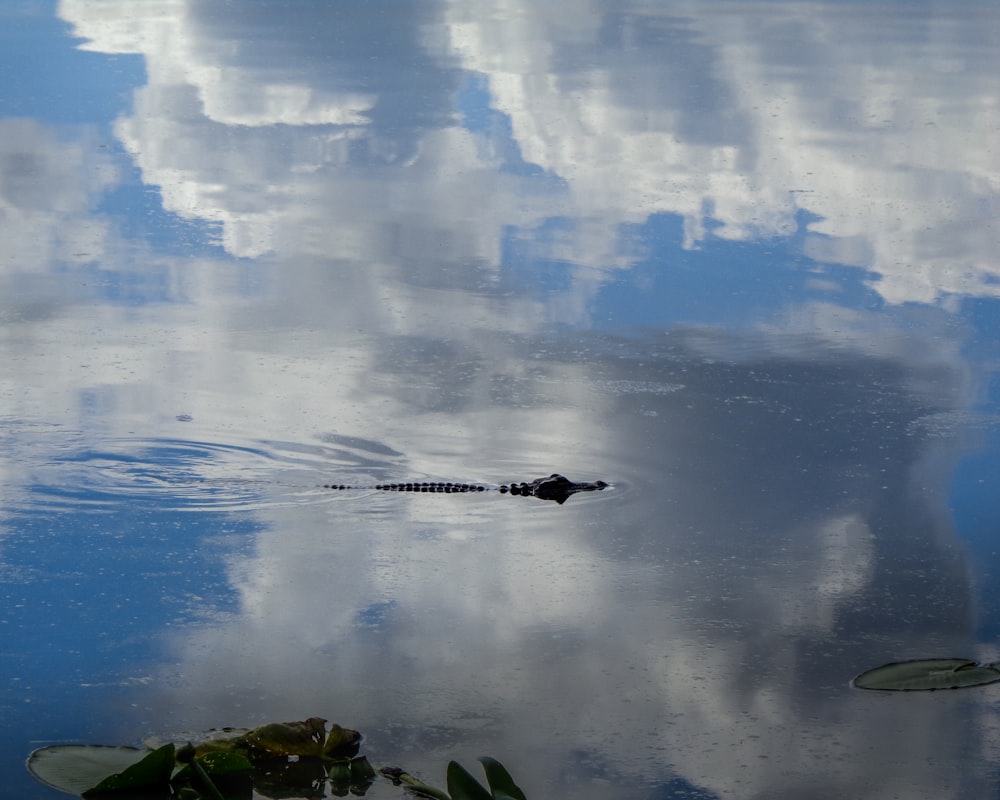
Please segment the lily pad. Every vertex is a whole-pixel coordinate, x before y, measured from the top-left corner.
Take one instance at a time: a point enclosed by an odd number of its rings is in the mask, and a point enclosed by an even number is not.
[[[174,763],[173,745],[154,752],[139,748],[92,745],[58,745],[38,749],[32,752],[26,764],[28,771],[39,781],[53,788],[70,794],[79,795],[104,785],[114,777],[124,782],[118,788],[136,788],[158,784],[166,788]]]
[[[984,685],[1000,681],[1000,670],[994,664],[981,664],[968,659],[956,658],[924,659],[891,663],[863,672],[851,681],[854,687],[862,689],[900,691],[925,691],[962,688]]]

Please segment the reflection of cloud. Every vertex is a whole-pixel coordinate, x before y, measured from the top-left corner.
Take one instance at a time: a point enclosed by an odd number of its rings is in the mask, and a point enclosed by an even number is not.
[[[85,48],[117,53],[143,53],[147,64],[148,86],[137,93],[135,115],[118,123],[118,134],[144,171],[145,182],[160,186],[165,208],[186,217],[206,219],[223,224],[223,242],[234,255],[255,256],[272,248],[275,220],[289,212],[289,199],[296,197],[294,174],[312,172],[343,157],[346,147],[355,136],[350,127],[365,122],[363,113],[372,103],[352,93],[340,96],[315,90],[305,81],[294,82],[241,65],[219,66],[225,43],[200,35],[190,4],[184,0],[135,6],[124,12],[122,3],[112,0],[96,3],[63,0],[59,13],[74,23],[76,33],[86,39]],[[287,132],[272,126],[324,124],[338,125],[336,131],[296,136],[301,146],[289,150]]]
[[[221,19],[213,4],[193,1],[138,6],[109,0],[94,4],[65,0],[59,10],[92,49],[145,54],[149,84],[136,93],[134,113],[117,121],[116,132],[141,169],[145,183],[158,185],[165,209],[181,216],[219,223],[223,246],[234,255],[253,258],[272,251],[284,260],[316,259],[316,270],[363,264],[374,287],[419,262],[434,276],[443,264],[474,264],[493,272],[500,263],[509,229],[531,233],[540,222],[565,210],[559,186],[502,170],[505,156],[478,134],[454,125],[456,80],[446,62],[433,62],[425,52],[424,33],[437,5],[399,5],[390,16],[359,14],[344,5],[312,4],[296,15],[278,15],[266,5],[248,7],[237,21]],[[570,248],[557,241],[545,252],[594,265],[618,264],[606,224],[576,224]],[[604,278],[598,270],[577,273],[560,301],[533,309],[563,323],[585,319],[589,300]],[[334,51],[315,42],[317,30],[340,44]],[[520,319],[513,327],[536,327],[541,318]]]
[[[162,0],[137,6],[114,0],[60,0],[59,15],[74,22],[75,34],[86,40],[80,48],[104,52],[141,54],[145,56],[149,83],[161,91],[169,87],[195,87],[200,108],[208,120],[228,125],[240,126],[336,124],[341,125],[361,124],[367,121],[365,113],[373,106],[373,97],[362,93],[324,91],[301,80],[284,79],[267,70],[256,70],[226,63],[235,51],[216,37],[199,35],[197,4],[181,0]],[[233,16],[231,8],[223,13]],[[163,131],[165,140],[170,132]]]
[[[419,731],[413,751],[467,759],[487,744],[554,797],[551,765],[565,763],[571,750],[652,783],[671,773],[726,797],[775,796],[824,797],[815,787],[834,787],[838,797],[869,781],[940,791],[951,776],[925,754],[968,744],[968,723],[942,707],[873,705],[846,685],[861,666],[916,648],[948,652],[969,633],[968,580],[962,559],[929,502],[897,500],[928,479],[912,477],[928,443],[912,422],[950,408],[963,375],[940,358],[842,350],[824,359],[786,351],[782,336],[763,337],[733,360],[704,344],[701,332],[687,332],[634,359],[609,358],[590,365],[599,382],[565,367],[574,350],[550,353],[551,371],[525,377],[521,390],[535,392],[526,411],[450,414],[416,450],[454,451],[469,434],[446,429],[476,423],[517,441],[517,451],[546,453],[545,425],[560,418],[538,399],[556,375],[566,396],[600,398],[600,407],[573,413],[580,437],[607,436],[577,448],[623,484],[611,492],[553,508],[492,494],[478,498],[378,497],[262,512],[270,520],[253,553],[233,561],[230,577],[241,596],[241,611],[223,626],[210,625],[177,641],[184,697],[204,715],[189,724],[238,723],[248,704],[260,716],[333,710],[340,721],[365,728],[374,746],[399,746],[407,730]],[[572,790],[573,797],[602,797],[606,782]],[[227,691],[220,695],[214,676],[225,670]],[[443,365],[424,377],[436,384]],[[493,442],[484,451],[505,453]]]
[[[446,8],[447,47],[430,34],[437,6],[425,7],[426,20],[374,22],[330,7],[279,20],[257,7],[237,24],[225,25],[209,5],[190,0],[121,9],[119,0],[90,3],[64,0],[59,9],[92,49],[145,54],[150,84],[137,94],[135,113],[119,123],[117,132],[172,211],[221,223],[223,243],[235,255],[254,256],[269,251],[364,260],[422,254],[498,264],[505,230],[536,239],[542,221],[558,215],[576,220],[573,231],[536,255],[590,265],[621,265],[617,227],[666,212],[683,216],[687,248],[713,236],[739,240],[788,235],[800,228],[803,211],[813,219],[802,247],[810,258],[869,267],[880,274],[875,286],[889,302],[934,302],[950,294],[997,294],[997,229],[991,225],[1000,179],[990,145],[998,124],[993,83],[978,77],[1000,74],[996,49],[965,47],[974,37],[946,33],[954,18],[913,18],[901,29],[895,10],[854,15],[826,6],[808,6],[744,15],[723,4],[670,6],[671,13],[617,9],[614,15],[581,0],[576,13],[532,5],[491,15],[459,4]],[[512,146],[524,162],[545,169],[545,180],[503,171],[505,146],[490,137],[452,128],[454,82],[444,52],[486,77],[491,110],[509,119]],[[336,77],[309,37],[317,29],[339,41]],[[416,93],[437,116],[419,116],[409,98]],[[345,45],[368,37],[369,51]],[[877,64],[871,56],[872,40],[880,42]],[[414,232],[438,230],[432,242]],[[389,172],[356,170],[377,163]]]
[[[118,123],[117,132],[142,169],[146,183],[159,185],[166,208],[181,215],[221,222],[223,243],[233,254],[251,257],[273,249],[287,255],[306,253],[342,261],[411,258],[433,251],[437,258],[499,263],[502,229],[495,221],[528,226],[555,210],[550,196],[541,197],[526,214],[516,207],[524,198],[524,182],[497,174],[498,160],[484,156],[483,143],[457,127],[429,133],[407,129],[419,121],[404,116],[416,97],[424,114],[447,101],[450,116],[450,78],[439,68],[416,69],[401,60],[403,51],[418,49],[419,26],[402,14],[397,21],[382,18],[371,32],[367,16],[327,5],[273,21],[259,6],[244,10],[239,20],[218,24],[210,4],[179,2],[123,7],[120,2],[82,3],[66,0],[59,8],[92,50],[145,54],[149,85],[137,93],[135,113]],[[312,53],[306,44],[321,29],[340,45]],[[391,175],[356,170],[370,162],[395,165]],[[377,97],[367,87],[375,87],[392,101],[374,109]]]
[[[728,4],[673,4],[666,10],[620,10],[604,25],[581,25],[603,15],[600,6],[580,0],[575,11],[525,4],[492,15],[459,3],[449,7],[453,47],[468,68],[488,75],[494,106],[508,115],[525,158],[566,180],[579,213],[635,222],[659,211],[683,215],[688,248],[705,238],[709,219],[722,226],[711,233],[733,239],[786,235],[796,229],[799,210],[821,218],[806,249],[851,264],[860,240],[869,254],[864,262],[882,275],[876,286],[890,302],[931,302],[947,293],[997,295],[997,227],[993,225],[1000,179],[993,143],[1000,118],[995,102],[1000,61],[996,47],[973,47],[982,16],[906,16],[902,27],[897,7],[852,14],[830,4],[779,6],[747,14]]]
[[[101,193],[116,182],[117,177],[110,161],[93,155],[93,150],[82,143],[62,141],[48,128],[29,120],[0,120],[0,239],[3,256],[0,266],[0,280],[10,280],[14,273],[35,273],[47,271],[53,263],[83,263],[94,260],[103,250],[107,232],[105,222],[90,213]],[[16,287],[8,283],[4,292],[0,292],[0,306],[16,297],[23,300]]]

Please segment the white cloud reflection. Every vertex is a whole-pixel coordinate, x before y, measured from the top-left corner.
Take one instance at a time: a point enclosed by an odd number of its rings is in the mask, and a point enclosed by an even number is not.
[[[889,302],[935,302],[948,295],[997,295],[998,235],[995,223],[1000,174],[993,140],[1000,121],[995,99],[1000,57],[977,27],[995,25],[993,16],[937,14],[932,6],[903,12],[893,5],[854,14],[832,4],[784,4],[746,14],[730,3],[619,6],[614,13],[584,0],[558,4],[446,5],[412,34],[435,57],[455,56],[463,68],[487,77],[491,106],[509,117],[514,141],[524,160],[561,179],[566,190],[537,198],[537,181],[497,174],[499,163],[478,138],[457,129],[416,132],[415,150],[401,152],[372,113],[378,101],[372,82],[357,74],[343,77],[350,90],[330,88],[326,66],[309,47],[298,59],[278,47],[260,54],[219,23],[199,3],[176,1],[122,9],[119,1],[62,0],[60,11],[93,50],[143,53],[150,82],[137,96],[135,112],[120,122],[119,134],[172,211],[222,223],[224,244],[237,256],[304,251],[357,257],[384,249],[385,230],[368,225],[370,202],[403,224],[430,216],[445,241],[441,255],[499,262],[501,232],[509,225],[530,230],[548,217],[566,215],[586,221],[590,235],[575,240],[570,256],[576,264],[620,265],[616,228],[623,222],[641,223],[654,213],[675,213],[685,218],[685,246],[697,247],[709,234],[740,241],[795,232],[800,211],[814,217],[804,251],[813,258],[868,267],[880,274],[874,285]],[[380,153],[396,171],[392,181],[351,171],[360,139],[369,155]],[[357,21],[340,17],[323,35],[349,37]],[[387,42],[373,40],[374,54]]]
[[[200,35],[197,21],[190,12],[195,4],[182,0],[153,0],[138,8],[118,0],[64,0],[60,5],[60,16],[73,23],[76,35],[84,39],[81,49],[120,54],[144,55],[149,87],[161,98],[173,88],[183,93],[185,87],[195,88],[200,111],[208,121],[237,126],[302,125],[354,125],[368,122],[366,113],[375,102],[371,94],[325,92],[303,80],[283,79],[276,75],[271,64],[255,70],[252,66],[225,64],[233,50],[210,35]],[[159,137],[166,140],[171,132],[162,130]]]
[[[1000,55],[979,27],[997,25],[971,5],[965,18],[936,14],[933,5],[910,9],[888,4],[856,14],[836,4],[778,4],[748,13],[736,3],[639,4],[586,27],[603,16],[600,5],[579,1],[577,10],[505,3],[486,14],[481,6],[449,5],[452,46],[467,68],[487,74],[494,105],[509,115],[524,157],[565,179],[579,211],[610,221],[641,220],[658,211],[683,215],[688,248],[706,238],[706,222],[722,223],[711,234],[739,240],[788,235],[797,227],[796,214],[803,210],[816,217],[805,253],[823,260],[867,266],[880,274],[875,287],[890,302],[933,302],[947,294],[996,296],[999,271],[997,217],[1000,164],[994,142],[1000,121],[997,97]],[[584,47],[588,55],[586,70],[565,69]],[[864,259],[855,259],[861,241]]]
[[[85,135],[78,141],[61,141],[54,131],[34,121],[25,119],[0,119],[0,231],[6,263],[0,275],[28,275],[49,271],[53,262],[80,264],[102,251],[108,234],[106,221],[91,213],[99,196],[118,182],[117,172],[109,158],[97,154],[94,137]],[[12,290],[4,294],[8,301],[15,296]]]

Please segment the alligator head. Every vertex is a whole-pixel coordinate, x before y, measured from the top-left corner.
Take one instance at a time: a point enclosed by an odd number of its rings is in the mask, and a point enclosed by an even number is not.
[[[564,503],[570,495],[578,492],[602,490],[609,485],[605,482],[600,480],[592,482],[574,482],[560,474],[555,473],[545,478],[540,478],[528,483],[514,483],[500,487],[500,492],[508,492],[513,495],[530,496],[547,500],[552,500],[560,504]]]

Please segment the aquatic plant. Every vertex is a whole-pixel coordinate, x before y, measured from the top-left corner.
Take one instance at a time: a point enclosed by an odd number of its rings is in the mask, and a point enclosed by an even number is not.
[[[225,728],[182,738],[183,742],[147,740],[145,748],[92,745],[54,745],[34,750],[27,759],[27,768],[37,780],[59,790],[87,798],[135,798],[173,800],[250,800],[255,790],[264,796],[292,798],[321,796],[325,784],[334,796],[364,796],[379,778],[407,792],[439,800],[527,800],[506,769],[496,759],[481,757],[487,780],[486,788],[455,760],[449,763],[446,775],[447,792],[428,785],[396,766],[377,769],[360,753],[361,733],[335,724],[327,732],[325,720],[315,716],[302,721],[266,724],[253,729]]]

